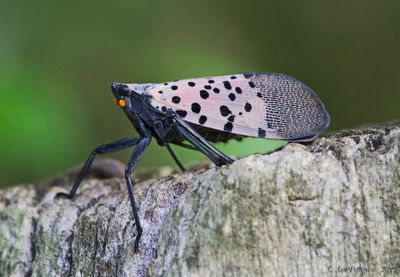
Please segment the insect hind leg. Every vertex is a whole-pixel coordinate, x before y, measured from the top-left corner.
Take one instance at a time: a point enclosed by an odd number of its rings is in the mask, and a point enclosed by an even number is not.
[[[199,151],[208,157],[215,165],[220,166],[221,166],[228,163],[214,156],[213,152],[201,145],[196,139],[192,137],[188,131],[183,127],[179,125],[176,125],[175,127],[180,134],[186,139]]]
[[[234,160],[226,155],[220,151],[210,143],[192,128],[192,127],[177,116],[175,116],[175,118],[178,129],[184,129],[186,134],[194,137],[195,138],[206,147],[208,148],[207,150],[212,153],[214,154],[221,160],[223,164],[230,164],[234,162]]]

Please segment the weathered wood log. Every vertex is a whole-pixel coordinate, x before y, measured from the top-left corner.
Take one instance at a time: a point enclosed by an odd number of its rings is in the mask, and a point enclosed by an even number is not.
[[[117,178],[104,180],[94,179],[85,182],[74,200],[54,199],[54,194],[61,189],[54,186],[44,191],[31,184],[0,190],[0,271],[2,276],[146,276],[172,275],[185,276],[306,276],[339,275],[341,271],[384,273],[391,275],[400,275],[400,122],[384,126],[341,132],[320,138],[308,145],[293,143],[274,153],[267,155],[256,155],[241,159],[230,166],[177,174],[167,177],[145,181],[135,185],[135,193],[139,204],[144,232],[140,245],[140,254],[135,254],[133,250],[135,231],[127,194],[124,190],[124,180]]]

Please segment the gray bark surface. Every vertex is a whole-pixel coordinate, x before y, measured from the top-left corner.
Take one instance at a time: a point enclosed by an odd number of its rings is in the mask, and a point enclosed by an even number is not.
[[[400,276],[400,122],[388,125],[341,132],[322,137],[307,145],[293,143],[270,155],[255,155],[241,159],[228,166],[181,173],[138,183],[134,188],[144,232],[140,245],[140,254],[134,254],[133,248],[136,232],[123,178],[84,180],[77,196],[72,200],[54,198],[55,193],[63,189],[53,185],[45,189],[30,184],[0,190],[0,275],[5,276],[231,276],[335,276],[364,271],[366,276]]]

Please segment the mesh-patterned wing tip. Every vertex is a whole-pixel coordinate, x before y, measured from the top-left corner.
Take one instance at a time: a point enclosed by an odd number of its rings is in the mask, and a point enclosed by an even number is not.
[[[309,141],[314,139],[324,130],[329,126],[330,118],[322,102],[318,97],[313,90],[298,80],[285,74],[275,73],[263,73],[259,74],[255,74],[253,80],[262,93],[267,108],[266,117],[266,121],[269,128],[273,130],[281,138],[290,141]]]
[[[309,134],[303,137],[295,138],[289,141],[296,142],[305,142],[315,140],[323,131],[329,127],[330,123],[330,116],[322,102],[312,89],[303,84],[302,88],[309,93],[311,101],[310,102],[315,108],[307,111],[314,111],[314,115],[312,116],[313,120],[313,124],[308,125],[312,127],[305,132]]]

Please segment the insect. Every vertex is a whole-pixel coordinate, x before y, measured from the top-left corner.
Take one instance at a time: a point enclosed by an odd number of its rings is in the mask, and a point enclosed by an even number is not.
[[[162,146],[166,147],[181,170],[185,169],[170,145],[175,145],[201,152],[211,160],[215,165],[220,166],[231,163],[235,161],[218,150],[209,142],[225,142],[231,139],[240,139],[244,137],[253,137],[277,139],[282,139],[292,142],[312,141],[330,124],[330,118],[323,104],[314,92],[308,87],[297,80],[284,74],[272,73],[250,73],[223,76],[191,79],[155,84],[124,84],[115,82],[111,85],[115,104],[120,106],[138,133],[138,137],[122,139],[109,144],[101,145],[93,150],[77,177],[69,194],[63,193],[58,194],[72,199],[75,194],[85,174],[91,165],[96,155],[114,152],[135,146],[133,153],[127,164],[125,172],[125,178],[134,219],[136,224],[137,234],[135,240],[135,251],[138,251],[142,230],[133,192],[131,175],[141,156],[153,138]]]

